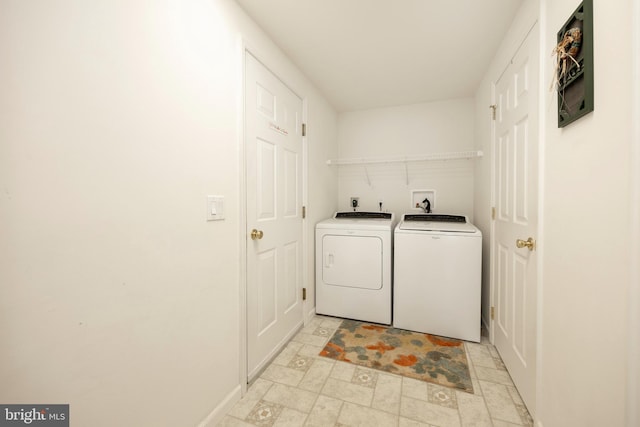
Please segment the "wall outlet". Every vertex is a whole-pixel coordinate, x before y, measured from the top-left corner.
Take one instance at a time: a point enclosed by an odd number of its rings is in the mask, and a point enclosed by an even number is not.
[[[435,190],[411,190],[411,208],[418,208],[422,209],[426,205],[422,202],[426,199],[428,199],[430,203],[431,211],[434,212],[436,205],[436,194]]]
[[[359,206],[359,198],[357,197],[351,197],[350,200],[350,207],[354,209],[355,211]]]

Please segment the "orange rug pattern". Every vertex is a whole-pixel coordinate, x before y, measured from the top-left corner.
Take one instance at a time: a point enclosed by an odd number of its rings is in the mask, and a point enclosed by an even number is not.
[[[351,320],[344,320],[320,354],[322,356],[371,368],[463,390],[472,393],[473,388],[463,341],[404,330]]]

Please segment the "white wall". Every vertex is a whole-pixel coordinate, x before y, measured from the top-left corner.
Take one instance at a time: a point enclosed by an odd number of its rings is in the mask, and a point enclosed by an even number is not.
[[[403,156],[412,157],[436,153],[473,150],[474,111],[473,99],[469,98],[352,112],[340,113],[338,123],[339,158],[381,158]],[[411,210],[411,191],[427,189],[436,191],[434,212],[442,212],[468,215],[473,221],[473,177],[474,159],[408,163],[408,183],[404,163],[389,164],[357,165],[331,166],[339,169],[339,207],[343,210],[350,209],[350,196],[360,197],[360,210],[379,210],[378,201],[383,200],[383,210],[395,212],[398,217],[403,213]]]
[[[542,241],[544,248],[543,298],[542,303],[541,392],[539,396],[539,417],[545,427],[573,425],[580,426],[624,426],[627,371],[627,300],[631,282],[630,191],[631,123],[638,118],[631,116],[631,74],[632,42],[628,36],[632,33],[631,2],[594,2],[594,39],[595,111],[563,129],[557,129],[555,94],[547,93],[543,101],[546,110],[544,212],[545,223]],[[550,51],[556,41],[556,33],[579,4],[577,0],[543,0],[543,51]],[[544,81],[548,86],[553,68],[551,56],[542,55],[546,70]]]
[[[7,0],[0,6],[0,248],[0,401],[4,403],[70,403],[73,425],[112,426],[156,426],[197,425],[228,399],[237,398],[240,378],[240,289],[240,152],[239,147],[240,37],[306,100],[309,117],[309,197],[314,199],[308,229],[336,208],[336,200],[326,194],[337,187],[336,173],[320,168],[326,158],[336,156],[336,113],[292,64],[230,0],[107,2]],[[205,195],[225,195],[225,221],[205,222]]]
[[[310,120],[307,128],[310,156],[308,167],[309,182],[308,189],[306,232],[309,249],[307,253],[307,316],[315,314],[315,245],[315,226],[318,222],[331,216],[337,209],[338,171],[327,166],[326,159],[338,156],[337,135],[337,115],[334,110],[317,101],[309,107]]]
[[[629,312],[629,323],[627,334],[629,341],[628,361],[629,373],[627,384],[628,393],[627,400],[627,426],[640,425],[640,335],[636,332],[640,330],[640,121],[635,120],[632,122],[633,130],[631,153],[631,198],[632,202],[631,221],[631,227],[632,231],[631,238],[632,247],[630,252],[631,264],[631,287],[628,300]],[[632,81],[632,90],[634,98],[632,112],[632,117],[640,117],[640,29],[637,24],[640,20],[640,0],[633,0],[633,9],[632,22],[636,23],[632,29],[633,39],[632,50],[633,68]]]

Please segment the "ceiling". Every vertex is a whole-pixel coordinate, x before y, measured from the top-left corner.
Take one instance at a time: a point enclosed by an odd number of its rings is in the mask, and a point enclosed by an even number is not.
[[[523,0],[236,0],[241,6],[320,90],[339,112],[418,103],[439,100],[473,96],[480,82]]]

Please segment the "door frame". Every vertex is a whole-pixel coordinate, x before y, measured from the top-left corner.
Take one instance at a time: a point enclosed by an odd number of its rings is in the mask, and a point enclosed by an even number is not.
[[[248,387],[248,349],[247,296],[247,259],[248,249],[246,232],[247,216],[246,196],[247,192],[246,150],[245,133],[245,109],[246,54],[251,54],[261,63],[289,89],[302,100],[302,123],[308,123],[308,99],[281,77],[284,73],[271,66],[276,60],[269,60],[254,47],[244,38],[240,36],[237,48],[237,73],[238,78],[236,99],[237,107],[237,135],[239,171],[238,184],[238,209],[239,268],[238,274],[239,292],[239,360],[240,364],[239,377],[242,397],[246,394]],[[302,141],[302,172],[302,206],[308,206],[308,138],[303,134]],[[307,281],[308,271],[308,255],[309,249],[307,223],[306,218],[302,218],[302,287],[309,288]],[[302,300],[303,324],[307,325],[307,300]]]
[[[539,111],[538,116],[538,165],[536,178],[538,182],[537,206],[538,216],[536,230],[537,236],[543,236],[543,210],[544,188],[543,184],[544,158],[544,119],[540,112],[542,104],[539,100],[537,107]],[[496,78],[491,81],[491,104],[496,106],[496,86],[512,62],[524,42],[536,26],[538,26],[538,47],[540,52],[542,44],[540,39],[542,32],[538,18],[531,26],[510,56],[507,64]],[[491,153],[490,158],[491,166],[490,179],[491,183],[490,204],[495,209],[496,199],[495,189],[496,183],[496,164],[495,160],[496,146],[496,120],[491,121],[490,141]],[[490,307],[494,307],[495,299],[495,282],[494,278],[495,268],[495,255],[494,251],[495,241],[495,220],[491,219],[490,230],[491,234],[490,241]],[[536,241],[536,251],[538,256],[536,284],[537,290],[537,310],[536,315],[537,335],[540,336],[540,315],[539,311],[542,268],[541,256],[543,247],[542,242]],[[489,340],[493,345],[495,323],[489,314]],[[542,66],[543,61],[539,61],[540,77],[538,84],[538,92],[541,92],[543,79]],[[539,350],[538,344],[535,350]]]
[[[544,235],[544,162],[545,128],[544,102],[541,102],[545,94],[543,87],[544,80],[543,41],[543,25],[540,13],[522,37],[519,43],[512,47],[513,51],[508,57],[507,63],[495,79],[491,80],[491,104],[496,106],[496,86],[507,70],[512,64],[513,60],[526,40],[537,26],[538,28],[538,35],[537,39],[539,60],[538,98],[538,105],[534,107],[538,109],[538,163],[536,178],[538,187],[537,198],[536,250],[537,254],[536,285],[536,338],[535,342],[536,356],[536,376],[534,380],[536,389],[536,402],[539,402],[542,366],[540,361],[541,349],[542,320],[543,260],[544,243],[540,237]],[[495,210],[496,202],[496,163],[495,159],[496,147],[496,122],[494,119],[491,123],[490,138],[490,162],[491,166],[490,175],[490,204]],[[490,309],[495,306],[495,275],[496,271],[495,238],[496,221],[492,218],[490,222],[490,271],[489,275],[490,291]],[[495,344],[495,322],[489,313],[489,340],[491,344]],[[535,423],[537,414],[531,414]]]
[[[637,426],[640,422],[640,365],[640,336],[636,333],[640,327],[640,264],[638,260],[640,256],[640,165],[640,123],[632,120],[631,139],[631,169],[630,173],[631,201],[630,205],[631,233],[631,247],[630,253],[631,265],[630,269],[628,331],[629,346],[628,353],[628,374],[626,410],[627,426]],[[632,104],[631,117],[636,117],[640,112],[640,64],[640,30],[636,24],[632,29]],[[640,23],[640,0],[632,0],[632,22]]]

